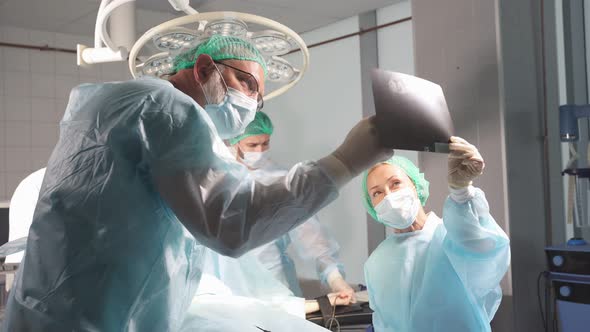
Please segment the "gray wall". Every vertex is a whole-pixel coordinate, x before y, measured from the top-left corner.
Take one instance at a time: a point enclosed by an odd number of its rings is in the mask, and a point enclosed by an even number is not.
[[[506,178],[502,113],[500,109],[500,96],[494,8],[494,3],[490,1],[453,1],[453,4],[432,0],[414,0],[412,4],[415,50],[415,63],[416,75],[440,84],[444,90],[451,115],[455,125],[456,135],[462,137],[477,146],[486,161],[485,173],[474,184],[484,189],[494,217],[502,228],[509,233],[508,207],[506,200]],[[431,191],[428,207],[437,210],[441,208],[448,194],[447,179],[447,156],[442,154],[420,153],[420,165],[431,181]],[[503,285],[504,292],[510,294],[511,290],[508,278]]]
[[[510,234],[512,253],[512,297],[505,297],[494,328],[498,331],[538,331],[542,329],[535,288],[537,274],[545,269],[544,246],[551,243],[561,243],[565,238],[562,183],[559,174],[561,163],[557,116],[558,94],[554,1],[543,0],[545,19],[541,20],[541,2],[532,0],[521,1],[503,0],[457,0],[441,2],[434,0],[413,0],[413,6],[416,74],[442,84],[456,127],[456,133],[477,145],[486,160],[485,174],[475,184],[485,189],[494,217]],[[420,165],[433,179],[431,204],[440,204],[446,195],[445,181],[446,169],[443,156],[421,154]],[[505,279],[503,286],[506,295],[510,295],[510,281]]]

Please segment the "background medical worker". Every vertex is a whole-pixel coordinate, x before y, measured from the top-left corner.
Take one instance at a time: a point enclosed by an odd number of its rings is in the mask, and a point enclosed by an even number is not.
[[[484,161],[476,148],[461,138],[452,137],[448,165],[448,181],[450,194],[445,203],[441,219],[433,212],[426,213],[423,207],[429,195],[429,184],[416,166],[406,158],[396,156],[371,168],[363,177],[363,202],[369,214],[377,221],[394,229],[394,233],[387,237],[370,256],[365,265],[365,274],[371,307],[374,311],[373,322],[376,332],[392,331],[491,331],[490,323],[500,304],[502,293],[499,283],[506,272],[510,262],[509,238],[490,215],[489,207],[483,191],[472,186],[472,180],[483,172]]]
[[[289,252],[294,253],[303,259],[305,263],[314,264],[317,275],[323,285],[328,286],[331,292],[344,292],[354,298],[354,291],[344,279],[345,272],[343,264],[339,260],[339,246],[336,241],[320,223],[315,215],[307,221],[276,240],[253,250],[259,260],[275,277],[292,290],[295,296],[303,296],[297,277],[297,272],[293,259],[289,256]],[[271,120],[265,112],[257,112],[255,118],[247,127],[243,134],[230,140],[238,161],[247,166],[253,176],[262,183],[272,182],[274,178],[286,175],[288,170],[280,167],[268,157],[274,127]]]

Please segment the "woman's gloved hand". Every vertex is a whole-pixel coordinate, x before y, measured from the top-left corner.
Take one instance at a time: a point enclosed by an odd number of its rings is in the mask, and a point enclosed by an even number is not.
[[[450,152],[448,158],[448,183],[451,188],[458,189],[467,187],[472,184],[473,179],[482,174],[485,164],[483,159],[476,147],[460,137],[453,136],[450,140]]]
[[[356,298],[354,289],[346,282],[338,270],[334,270],[327,278],[327,282],[332,292],[336,293],[344,297],[349,297],[351,303],[356,303]]]

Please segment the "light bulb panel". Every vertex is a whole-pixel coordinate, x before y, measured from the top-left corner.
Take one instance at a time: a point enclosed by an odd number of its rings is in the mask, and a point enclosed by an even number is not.
[[[252,33],[250,38],[254,44],[259,50],[263,54],[267,56],[273,56],[284,55],[290,52],[293,48],[293,44],[291,40],[285,35],[277,31],[271,30],[265,30],[260,32]]]
[[[160,77],[164,75],[171,74],[173,71],[173,58],[168,53],[160,54],[162,53],[154,55],[147,60],[141,65],[141,71],[143,75],[146,75]]]
[[[299,71],[295,68],[286,60],[277,56],[273,56],[267,60],[267,79],[274,82],[290,82],[294,80],[298,75]]]
[[[204,29],[204,31],[207,36],[211,36],[217,34],[225,36],[246,37],[248,30],[247,24],[237,19],[223,19],[215,21],[208,22]]]
[[[159,50],[165,52],[177,53],[189,48],[196,46],[200,42],[202,33],[196,30],[182,29],[179,29],[171,31],[165,33],[154,36],[153,41],[155,47]]]

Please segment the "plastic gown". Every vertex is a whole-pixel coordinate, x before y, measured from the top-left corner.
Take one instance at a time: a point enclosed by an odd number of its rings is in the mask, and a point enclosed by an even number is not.
[[[204,246],[233,257],[277,238],[308,218],[337,196],[337,189],[332,180],[313,162],[295,165],[287,175],[269,184],[256,183],[245,167],[236,162],[217,134],[213,124],[202,108],[189,97],[165,81],[147,78],[133,81],[81,85],[72,90],[66,112],[60,124],[60,138],[49,160],[30,231],[25,256],[9,298],[2,331],[178,331],[200,280]]]
[[[489,213],[489,207],[482,190],[475,189],[474,197],[463,204],[458,203],[449,197],[445,202],[442,220],[431,212],[422,230],[408,233],[391,234],[371,255],[365,265],[365,275],[368,287],[370,307],[374,310],[373,321],[376,332],[433,331],[491,331],[490,322],[499,306],[502,294],[499,284],[509,265],[510,253],[508,238]]]
[[[259,263],[277,280],[290,289],[295,296],[302,297],[294,262],[287,251],[290,249],[306,262],[314,263],[319,279],[326,284],[327,276],[337,268],[344,277],[344,269],[338,258],[340,248],[334,238],[330,236],[315,216],[276,240],[253,250],[248,254],[257,258]],[[251,266],[211,252],[208,256],[206,271],[222,281],[232,290],[243,289],[243,284],[264,285],[255,280],[237,280],[237,272],[225,273],[220,272],[228,268],[228,265],[242,264],[245,269],[253,269]],[[269,160],[268,160],[262,168],[250,172],[254,178],[262,183],[272,183],[288,172]]]

